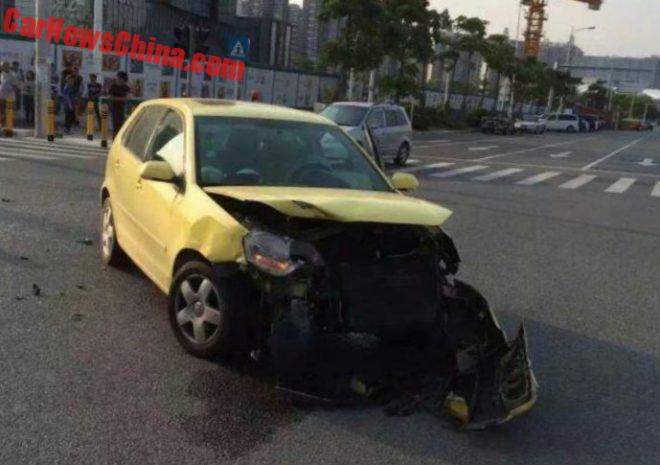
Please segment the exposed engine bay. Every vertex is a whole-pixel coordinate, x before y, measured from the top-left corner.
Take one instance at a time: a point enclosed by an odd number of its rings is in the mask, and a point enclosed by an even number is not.
[[[504,422],[528,410],[536,401],[537,383],[531,370],[524,327],[510,343],[485,299],[470,286],[456,279],[460,258],[452,240],[440,227],[374,223],[340,222],[287,216],[265,204],[214,195],[216,201],[250,231],[244,239],[245,263],[241,266],[253,292],[256,310],[251,317],[250,349],[257,354],[266,354],[279,382],[281,392],[294,400],[336,404],[365,401],[383,403],[390,415],[406,415],[422,409],[437,413],[448,413],[464,428],[481,428]]]

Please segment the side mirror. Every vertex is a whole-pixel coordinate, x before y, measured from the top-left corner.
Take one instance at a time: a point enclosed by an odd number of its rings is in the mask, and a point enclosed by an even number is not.
[[[414,175],[407,173],[397,172],[392,176],[391,180],[393,185],[395,189],[402,191],[413,191],[419,187],[419,183],[417,179]]]
[[[172,182],[176,179],[176,175],[168,162],[162,161],[148,161],[143,164],[141,169],[140,176],[142,179],[165,182]]]

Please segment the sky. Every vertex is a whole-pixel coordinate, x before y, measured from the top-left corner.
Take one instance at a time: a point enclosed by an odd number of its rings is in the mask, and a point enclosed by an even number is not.
[[[578,28],[595,26],[597,30],[581,32],[576,35],[576,44],[588,54],[628,56],[641,57],[660,54],[660,0],[605,0],[600,11],[590,11],[587,5],[573,0],[548,0],[548,11],[549,19],[546,23],[546,37],[552,41],[565,42],[569,39],[571,26]],[[507,26],[513,36],[515,34],[518,15],[519,0],[430,0],[431,7],[441,11],[447,8],[453,18],[460,15],[478,16],[490,22],[489,33],[501,33]],[[302,4],[302,0],[292,0],[292,3]]]

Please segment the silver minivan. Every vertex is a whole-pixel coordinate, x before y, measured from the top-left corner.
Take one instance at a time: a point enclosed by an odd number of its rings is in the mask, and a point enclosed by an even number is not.
[[[369,144],[366,139],[365,129],[367,125],[371,130],[380,158],[384,161],[391,161],[401,166],[405,165],[410,155],[412,147],[412,130],[411,123],[404,109],[397,105],[360,102],[336,102],[326,107],[320,114],[339,125],[364,148],[368,148]]]

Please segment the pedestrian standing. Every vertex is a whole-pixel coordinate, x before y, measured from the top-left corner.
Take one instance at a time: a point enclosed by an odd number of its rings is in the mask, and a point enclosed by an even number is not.
[[[97,82],[97,74],[90,74],[89,78],[90,80],[87,87],[87,103],[92,102],[94,106],[94,109],[99,129],[101,125],[100,111],[99,106],[99,100],[102,92],[102,88],[101,84]]]
[[[71,128],[75,122],[75,88],[74,77],[70,75],[66,77],[66,82],[62,90],[62,99],[65,115],[65,130],[66,134],[71,134]]]
[[[28,70],[25,75],[25,82],[23,88],[23,108],[25,120],[28,126],[34,125],[35,121],[34,106],[35,82],[35,74],[33,70]]]
[[[72,75],[74,79],[74,91],[75,95],[74,100],[75,122],[75,126],[80,126],[80,117],[82,100],[83,80],[81,75],[80,77],[79,71],[77,67],[72,67]]]
[[[4,126],[6,111],[9,99],[15,101],[16,92],[18,88],[18,84],[14,75],[11,71],[11,67],[9,62],[2,62],[0,65],[0,127]]]
[[[113,127],[113,139],[115,138],[124,122],[125,116],[125,110],[127,98],[130,93],[130,88],[127,84],[128,77],[126,73],[120,70],[109,89],[110,105],[110,109],[112,117]]]
[[[22,90],[25,80],[23,72],[18,61],[12,62],[11,71],[15,78],[18,85],[16,90],[15,101],[16,110],[21,110],[22,98]]]

